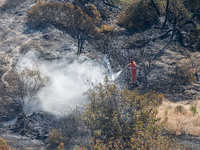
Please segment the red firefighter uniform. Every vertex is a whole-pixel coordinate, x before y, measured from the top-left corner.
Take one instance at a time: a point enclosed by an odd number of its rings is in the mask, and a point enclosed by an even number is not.
[[[131,70],[132,78],[133,82],[136,82],[137,79],[136,74],[137,73],[136,68],[136,64],[134,60],[129,64]]]

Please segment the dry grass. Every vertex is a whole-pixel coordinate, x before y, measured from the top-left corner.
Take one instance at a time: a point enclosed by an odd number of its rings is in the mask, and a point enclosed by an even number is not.
[[[187,134],[198,136],[200,136],[200,115],[198,111],[197,113],[195,115],[190,109],[191,106],[196,106],[197,108],[197,110],[200,110],[200,100],[195,100],[197,101],[192,101],[192,102],[188,104],[184,104],[183,102],[174,103],[166,101],[158,108],[158,117],[164,119],[167,117],[168,118],[166,123],[165,125],[165,129],[171,133],[176,135]]]

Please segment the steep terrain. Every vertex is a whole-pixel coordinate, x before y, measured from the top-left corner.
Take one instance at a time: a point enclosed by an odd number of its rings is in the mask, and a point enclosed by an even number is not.
[[[9,92],[11,87],[10,87],[8,79],[10,74],[12,74],[19,55],[24,54],[30,50],[35,50],[45,58],[50,60],[53,59],[58,59],[64,56],[72,56],[72,57],[76,54],[75,49],[76,51],[75,41],[74,39],[51,26],[48,29],[41,32],[28,29],[25,24],[25,18],[27,9],[36,1],[31,0],[27,1],[0,1],[0,15],[1,13],[0,22],[0,36],[1,70],[1,96],[0,117],[4,122],[1,123],[1,136],[8,140],[8,143],[15,148],[20,150],[24,149],[38,150],[42,148],[44,144],[38,140],[34,140],[32,136],[30,137],[22,137],[19,135],[14,135],[12,132],[10,133],[4,129],[8,127],[6,124],[11,125],[7,120],[13,120],[16,116],[15,114],[17,110],[14,105],[10,96]],[[7,6],[14,3],[12,8]]]
[[[28,51],[33,50],[39,55],[39,59],[48,61],[65,58],[72,59],[76,58],[77,41],[69,35],[50,24],[48,24],[44,27],[37,29],[26,25],[26,12],[35,2],[35,0],[21,0],[17,1],[13,0],[0,0],[0,62],[1,66],[0,71],[0,84],[2,91],[0,91],[0,122],[0,136],[8,140],[8,143],[16,149],[24,149],[38,150],[44,148],[47,140],[35,139],[41,136],[36,134],[28,136],[21,136],[10,131],[8,131],[8,128],[13,125],[12,120],[14,122],[18,108],[14,106],[12,99],[12,87],[10,87],[10,77],[15,70],[15,66],[20,56],[27,53]],[[145,37],[146,44],[142,45],[142,48],[136,40],[136,48],[131,48],[126,45],[133,37],[131,32],[129,32],[122,28],[117,27],[113,34],[108,53],[110,62],[114,72],[122,70],[129,62],[129,58],[134,57],[138,66],[139,82],[138,89],[142,92],[152,90],[164,93],[166,100],[168,100],[182,104],[188,104],[195,99],[198,103],[200,99],[200,84],[194,83],[183,85],[176,85],[173,77],[176,76],[175,70],[177,62],[186,57],[190,52],[185,48],[181,47],[178,42],[172,42],[169,44],[171,32],[164,35],[163,34],[173,27],[170,25],[165,29],[161,31],[159,28],[161,27],[162,19],[161,17],[160,22],[144,32],[137,34],[139,38]],[[87,41],[87,46],[81,56],[86,56],[86,58],[97,59],[101,60],[102,54],[96,51],[93,51],[94,47]],[[118,81],[122,86],[127,83],[131,89],[135,88],[130,79],[130,74],[128,69],[124,69],[118,79]],[[198,149],[199,143],[199,137],[189,137],[184,135],[177,138],[179,142],[180,140],[192,145],[190,146],[194,149]],[[47,122],[55,117],[50,116],[41,112],[36,117],[39,121],[35,123],[39,131],[44,132],[41,128],[48,125],[42,123],[41,118],[46,118]],[[165,111],[165,108],[160,107],[161,111]],[[197,124],[198,132],[199,130],[200,124]],[[150,72],[145,75],[145,71]],[[200,110],[200,106],[198,105],[198,109]],[[53,122],[49,121],[49,125]],[[114,26],[118,26],[115,23]]]

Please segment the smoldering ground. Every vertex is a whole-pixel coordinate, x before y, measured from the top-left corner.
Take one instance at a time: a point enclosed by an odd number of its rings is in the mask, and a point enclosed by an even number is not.
[[[18,62],[16,68],[17,72],[19,72],[25,68],[34,68],[36,63],[41,73],[49,77],[49,82],[42,88],[37,93],[35,97],[37,97],[37,103],[32,102],[28,105],[25,106],[28,111],[40,110],[46,111],[58,115],[64,113],[66,108],[74,108],[78,106],[81,106],[87,103],[87,100],[83,93],[87,91],[90,87],[99,83],[103,81],[106,75],[108,75],[108,71],[106,67],[104,67],[103,63],[95,61],[89,60],[83,60],[77,57],[76,59],[62,59],[50,61],[39,59],[35,51],[29,51],[28,53],[19,57]],[[27,99],[28,102],[28,96]]]

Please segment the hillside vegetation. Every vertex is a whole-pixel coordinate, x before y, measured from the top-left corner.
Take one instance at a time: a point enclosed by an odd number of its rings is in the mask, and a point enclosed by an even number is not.
[[[157,106],[161,105],[163,100],[163,95],[151,92],[141,95],[136,91],[131,91],[126,88],[122,90],[118,89],[114,83],[109,83],[107,80],[104,85],[100,85],[93,90],[89,94],[89,98],[90,102],[86,108],[85,112],[83,114],[83,120],[88,128],[91,130],[92,142],[89,147],[92,149],[168,149],[176,147],[174,143],[167,137],[161,135],[162,125],[158,123],[157,112]]]
[[[187,146],[175,135],[191,135],[200,136],[199,110],[200,88],[200,0],[71,0],[66,2],[57,0],[22,0],[18,1],[8,0],[0,3],[0,11],[2,15],[0,29],[0,40],[1,66],[0,75],[1,79],[0,86],[0,134],[0,149],[10,150],[9,144],[13,147],[17,146],[22,149],[57,149],[61,150],[68,149],[90,150],[133,149],[149,150],[188,149],[197,149],[196,142],[190,141],[191,145]],[[85,76],[73,73],[70,69],[78,69],[85,73],[85,68],[75,67],[73,63],[76,59],[75,66],[88,60],[99,63],[103,60],[104,66],[112,77],[117,74],[115,81],[110,81],[106,76],[103,83],[95,84],[88,79],[83,83],[89,87],[84,94],[87,104],[74,108],[64,108],[65,103],[55,100],[60,98],[64,99],[66,95],[58,95],[68,90],[72,92],[73,87],[77,86],[80,91],[73,91],[74,97],[68,91],[68,96],[72,99],[71,103],[76,101],[81,90],[79,85],[70,85],[79,82],[79,77],[84,81]],[[56,93],[56,97],[50,98],[49,102],[54,104],[52,112],[44,112],[42,107],[43,101],[39,101],[42,95],[38,95],[45,89],[50,93]],[[133,57],[137,65],[137,83],[132,81],[130,69],[127,67]],[[35,68],[20,68],[19,61],[23,58],[22,64],[31,63],[26,56],[32,58],[35,64]],[[77,76],[77,82],[64,82],[65,76],[60,76],[63,72],[72,76]],[[61,89],[57,82],[69,84],[70,89]],[[92,72],[99,65],[95,63],[93,68],[86,68]],[[26,138],[20,143],[18,139],[19,135]],[[55,70],[48,70],[46,66],[52,65]],[[32,53],[25,55],[32,50],[39,58],[34,57]],[[48,86],[55,86],[54,91],[48,90]],[[54,74],[61,80],[51,79]],[[52,114],[57,110],[60,105],[60,113]],[[62,72],[58,72],[60,68],[68,68]],[[6,142],[3,138],[8,139],[8,145]],[[70,68],[65,65],[72,64]],[[58,62],[58,66],[52,64]],[[43,94],[43,98],[48,96]],[[30,139],[30,143],[25,141]]]

